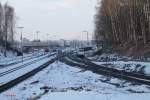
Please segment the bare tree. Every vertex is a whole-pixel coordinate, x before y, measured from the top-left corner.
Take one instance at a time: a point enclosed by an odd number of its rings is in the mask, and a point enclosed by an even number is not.
[[[0,2],[0,41],[2,44],[3,38],[3,19],[4,21],[3,17],[4,19],[3,14],[3,8]]]
[[[14,36],[14,32],[15,24],[15,19],[14,8],[10,6],[7,4],[5,4],[4,7],[4,20],[5,18],[4,23],[4,28],[3,26],[5,38],[6,43],[13,43],[14,39],[13,40]]]
[[[149,43],[150,39],[150,1],[148,0],[103,0],[101,1],[101,5],[102,6],[98,7],[97,13],[95,19],[95,34],[96,40],[103,40],[106,44],[109,43],[113,46],[115,45],[118,46],[123,45],[128,43],[132,43],[136,45],[137,48],[141,46],[141,43],[143,47],[144,46]]]

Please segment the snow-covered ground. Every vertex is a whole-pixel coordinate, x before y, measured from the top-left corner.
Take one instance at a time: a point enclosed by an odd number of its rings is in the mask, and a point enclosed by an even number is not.
[[[0,60],[7,59],[9,59],[11,56],[11,58],[15,58],[16,56],[16,54],[12,53],[14,52],[9,51],[8,50],[6,55],[8,56],[6,58],[3,53],[2,54],[0,49]]]
[[[0,84],[4,84],[19,77],[37,68],[47,62],[53,58],[55,57],[48,57],[48,55],[46,55],[40,58],[42,59],[39,61],[34,62],[34,64],[32,64],[20,69],[8,74],[1,77],[0,78]],[[13,66],[16,67],[18,66]],[[40,59],[39,57],[38,59]]]
[[[5,67],[1,69],[0,68],[0,73],[4,72],[11,69],[15,68],[24,64],[29,63],[35,60],[42,59],[40,58],[48,57],[50,55],[48,54],[35,58],[25,61],[24,61],[20,63],[15,64],[7,67]]]
[[[141,59],[135,60],[136,59],[132,60],[132,58],[123,56],[120,56],[116,54],[103,54],[99,56],[97,55],[93,57],[87,57],[90,59],[96,64],[100,65],[104,65],[108,67],[113,67],[120,70],[125,70],[129,72],[137,72],[141,74],[145,74],[150,75],[150,69],[149,65],[150,67],[150,62],[149,62],[147,57],[147,61],[140,60],[142,61],[139,60]]]
[[[127,60],[132,60],[132,58],[130,57],[122,56],[118,54],[114,53],[113,54],[109,53],[104,53],[100,55],[91,56],[93,57],[87,57],[90,59],[96,61],[102,61],[100,62],[109,61],[114,61],[125,60],[129,61]]]
[[[56,93],[48,94],[42,97],[40,100],[149,100],[150,95],[148,94],[112,94],[114,93],[110,94],[100,94],[93,92],[68,92],[66,93]]]
[[[95,64],[102,65],[107,65],[109,67],[113,67],[119,69],[119,70],[123,70],[123,69],[130,72],[134,72],[135,70],[135,72],[144,71],[142,72],[148,75],[150,75],[150,62],[145,62],[131,61],[111,61],[109,62],[94,62]]]
[[[110,79],[110,81],[107,81],[107,77],[100,75],[95,74],[89,71],[87,71],[73,67],[67,65],[61,62],[57,61],[56,62],[52,64],[47,68],[37,74],[31,78],[25,81],[11,89],[1,94],[0,95],[0,100],[38,100],[36,99],[43,100],[133,100],[131,99],[140,100],[149,100],[150,96],[150,87],[145,85],[134,85],[123,80],[121,80],[114,78]],[[9,96],[12,95],[14,96]]]
[[[0,66],[2,66],[5,65],[3,66],[8,65],[22,61],[22,56],[16,56],[18,57],[14,56],[9,56],[11,57],[3,57],[3,59],[0,59]],[[43,52],[34,52],[36,53],[29,54],[25,54],[23,55],[23,59],[24,61],[30,59],[40,56],[44,55]]]

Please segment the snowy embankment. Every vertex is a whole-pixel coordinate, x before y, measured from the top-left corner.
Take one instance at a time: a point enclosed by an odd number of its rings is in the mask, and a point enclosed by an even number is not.
[[[25,81],[11,89],[1,94],[0,95],[0,100],[28,100],[34,100],[38,99],[41,100],[128,100],[126,99],[131,100],[135,98],[137,100],[148,100],[150,97],[150,87],[149,87],[145,85],[133,85],[129,83],[124,83],[125,82],[124,81],[113,78],[110,81],[106,81],[107,77],[100,75],[95,74],[89,71],[87,71],[69,66],[63,63],[56,61],[56,62],[52,64],[48,67],[34,76],[28,80]],[[123,87],[117,87],[117,86],[112,84],[112,83],[116,84],[120,84],[124,82]],[[10,94],[15,95],[11,97],[7,95]]]
[[[125,62],[127,61],[111,61],[109,62],[93,62],[96,64],[101,65],[105,65],[109,67],[113,67],[118,69],[121,70],[125,70],[129,72],[142,72],[144,74],[150,75],[150,62],[144,62],[130,61]]]
[[[14,56],[7,58],[9,57],[5,57],[2,59],[0,59],[0,66],[4,67],[5,66],[17,63],[22,61],[22,57],[24,62],[25,61],[29,59],[30,59],[41,56],[44,54],[41,52],[34,52],[36,53],[29,54],[25,54],[22,56],[17,56],[19,57]]]
[[[100,94],[92,92],[69,92],[65,93],[56,93],[48,94],[41,98],[40,100],[149,100],[150,95],[148,94]]]
[[[4,56],[4,51],[5,51],[3,47],[0,46],[0,60],[5,59],[13,58],[17,57],[17,54],[11,51],[6,51],[6,55],[7,57]]]
[[[54,55],[53,57],[49,57],[50,54],[48,54],[43,56],[42,56],[38,58],[35,58],[29,61],[25,61],[25,62],[14,65],[10,67],[4,68],[0,70],[0,73],[2,73],[12,69],[23,65],[31,62],[33,62],[35,63],[32,63],[22,68],[20,68],[20,69],[10,73],[3,76],[0,76],[0,84],[4,84],[21,76],[37,68],[50,60],[54,58]],[[34,62],[35,60],[36,62]]]
[[[132,61],[132,58],[124,57],[125,56],[120,56],[116,54],[103,54],[99,56],[89,57],[87,57],[93,61],[93,63],[100,65],[103,65],[108,67],[112,67],[117,69],[120,70],[126,70],[128,72],[136,72],[142,74],[150,75],[150,69],[149,65],[150,67],[150,62],[148,61],[140,61],[139,59],[136,61]],[[146,59],[148,60],[148,58]]]
[[[50,54],[48,54],[35,58],[25,61],[24,61],[20,63],[15,64],[7,67],[4,67],[0,69],[0,73],[4,72],[11,69],[15,68],[19,66],[22,66],[24,64],[32,62],[32,61],[40,59],[49,55]]]

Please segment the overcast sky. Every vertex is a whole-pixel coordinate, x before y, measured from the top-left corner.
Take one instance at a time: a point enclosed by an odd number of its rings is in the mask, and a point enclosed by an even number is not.
[[[17,25],[19,26],[23,26],[24,28],[24,37],[26,37],[32,39],[36,38],[35,32],[38,31],[40,31],[39,36],[40,39],[47,39],[46,33],[50,34],[48,38],[51,39],[68,39],[66,40],[75,39],[86,39],[86,34],[81,31],[87,30],[91,33],[92,33],[94,29],[94,15],[96,11],[95,8],[96,5],[98,0],[0,0],[3,3],[7,1],[10,5],[14,6],[16,14],[17,18],[18,16]]]

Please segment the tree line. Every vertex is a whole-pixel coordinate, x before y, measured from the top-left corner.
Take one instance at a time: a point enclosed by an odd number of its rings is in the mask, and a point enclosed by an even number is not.
[[[150,1],[148,0],[103,0],[99,3],[99,7],[97,7],[97,12],[95,18],[95,38],[97,42],[97,43],[102,42],[107,46],[122,46],[126,44],[133,44],[138,50],[141,46],[145,46],[149,44],[150,42]]]
[[[14,39],[15,24],[15,11],[13,7],[7,4],[7,3],[3,5],[0,3],[0,45],[3,46],[7,46],[6,48],[8,48],[8,46],[12,45],[13,45]]]

